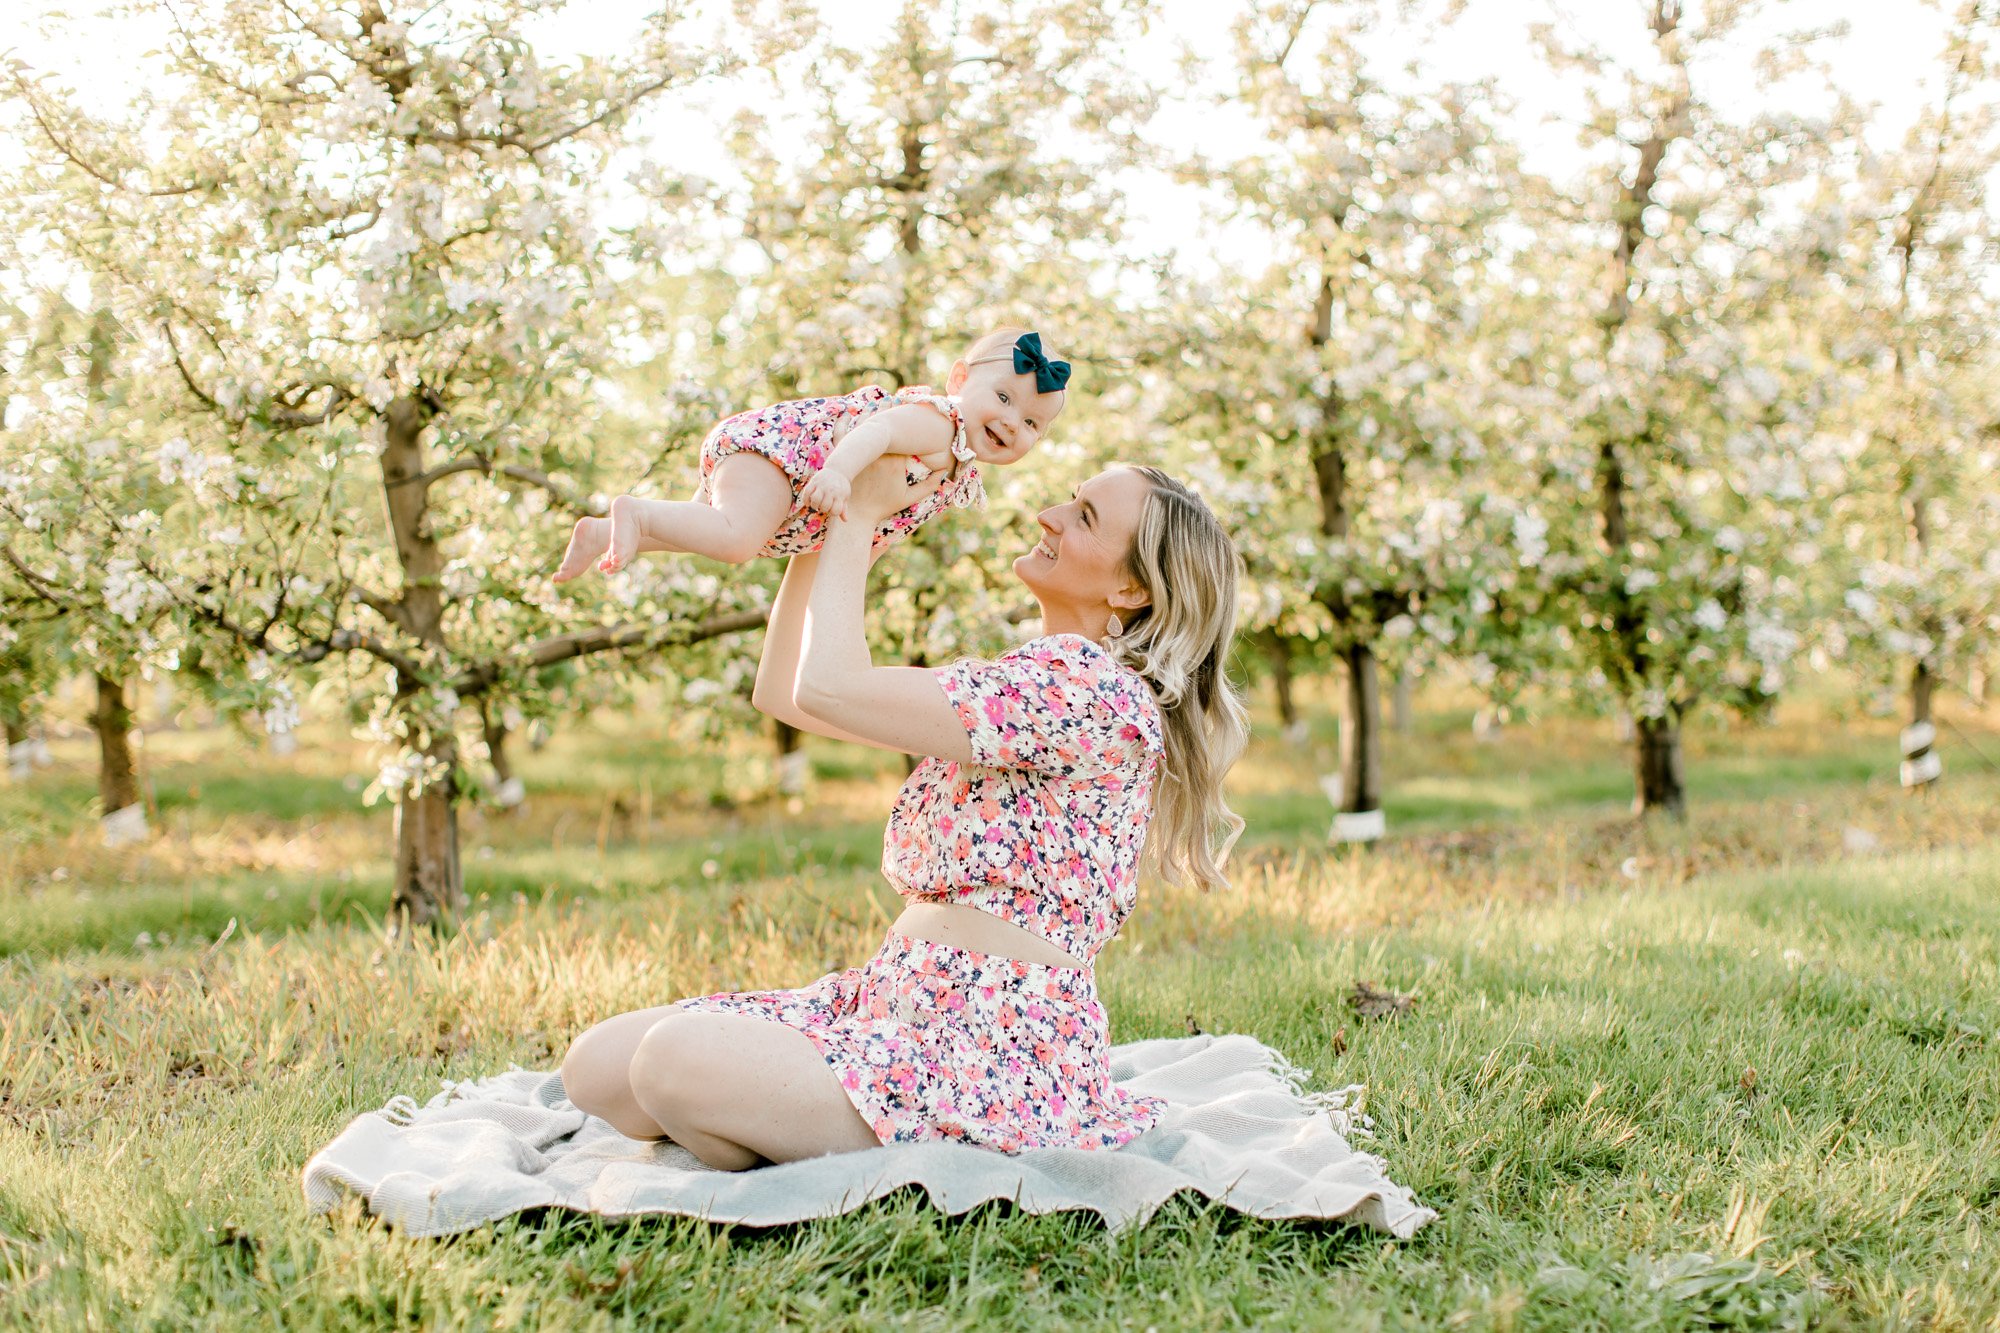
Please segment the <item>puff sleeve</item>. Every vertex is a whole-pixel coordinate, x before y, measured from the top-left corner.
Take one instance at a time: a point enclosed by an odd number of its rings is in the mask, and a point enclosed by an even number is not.
[[[1141,762],[1164,749],[1157,707],[1143,679],[1115,662],[1102,647],[1079,635],[1055,635],[1035,640],[991,662],[966,659],[936,670],[935,675],[967,730],[974,762],[987,767],[1032,770],[1058,777],[1091,778]]]

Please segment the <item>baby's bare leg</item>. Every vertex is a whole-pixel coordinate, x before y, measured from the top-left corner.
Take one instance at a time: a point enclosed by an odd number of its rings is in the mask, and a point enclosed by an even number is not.
[[[637,554],[652,551],[692,552],[736,564],[753,559],[782,524],[792,505],[791,483],[784,472],[772,462],[755,454],[736,454],[721,461],[710,480],[710,501],[651,501],[622,496],[613,501],[608,521],[611,529],[609,549],[597,567],[608,573],[623,567]]]

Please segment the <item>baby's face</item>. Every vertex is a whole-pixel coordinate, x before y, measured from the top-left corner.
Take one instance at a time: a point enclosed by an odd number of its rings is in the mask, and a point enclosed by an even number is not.
[[[1063,407],[1067,396],[1064,391],[1038,392],[1033,372],[1014,372],[1011,359],[954,366],[953,379],[965,376],[956,389],[969,443],[978,461],[1002,467],[1020,460],[1043,438],[1048,428]]]

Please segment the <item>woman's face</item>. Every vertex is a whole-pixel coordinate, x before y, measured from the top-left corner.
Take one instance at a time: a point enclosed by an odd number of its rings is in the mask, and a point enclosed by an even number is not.
[[[1014,562],[1013,569],[1047,611],[1058,608],[1080,612],[1097,612],[1101,607],[1121,611],[1146,604],[1147,598],[1125,566],[1152,484],[1140,471],[1116,466],[1084,482],[1069,501],[1044,510],[1037,515],[1042,539]]]

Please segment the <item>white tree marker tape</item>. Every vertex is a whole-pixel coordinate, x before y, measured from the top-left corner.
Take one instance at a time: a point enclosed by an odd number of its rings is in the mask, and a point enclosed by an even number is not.
[[[1899,772],[1901,785],[1906,788],[1922,786],[1938,779],[1942,770],[1941,758],[1931,747],[1937,737],[1936,726],[1928,721],[1915,723],[1903,729],[1900,735],[1900,748],[1904,757]]]
[[[23,740],[8,747],[7,754],[9,777],[15,781],[26,781],[31,777],[34,762],[35,744],[34,740]]]
[[[141,803],[135,803],[105,815],[101,821],[101,830],[104,846],[115,847],[142,842],[148,837],[149,831],[144,808]]]
[[[1383,809],[1362,812],[1344,812],[1336,814],[1329,836],[1329,841],[1345,843],[1376,841],[1386,835],[1386,818]]]
[[[810,771],[809,756],[802,748],[780,756],[778,767],[778,789],[781,794],[789,796],[803,795],[807,788]]]

